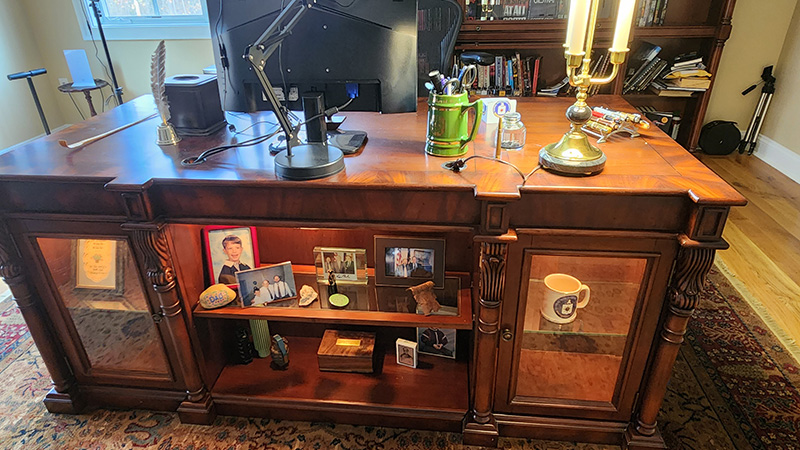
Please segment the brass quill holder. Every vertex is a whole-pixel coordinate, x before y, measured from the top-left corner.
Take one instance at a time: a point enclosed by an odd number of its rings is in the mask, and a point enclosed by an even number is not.
[[[592,116],[592,110],[586,102],[589,89],[592,85],[608,84],[616,77],[628,51],[627,45],[636,0],[620,0],[615,33],[612,46],[609,50],[612,72],[608,77],[594,78],[590,75],[591,54],[598,11],[600,0],[571,0],[570,7],[565,55],[567,66],[567,74],[571,85],[577,88],[576,102],[567,109],[566,115],[571,123],[571,129],[556,143],[550,144],[542,148],[539,154],[540,163],[543,168],[560,174],[571,175],[593,175],[601,172],[605,167],[606,156],[600,149],[590,143],[587,135],[581,129]]]
[[[165,90],[165,58],[166,54],[165,43],[162,39],[151,57],[151,88],[157,108],[162,120],[157,129],[157,139],[156,143],[160,146],[167,145],[173,145],[177,143],[181,140],[169,122],[170,114],[168,102]]]

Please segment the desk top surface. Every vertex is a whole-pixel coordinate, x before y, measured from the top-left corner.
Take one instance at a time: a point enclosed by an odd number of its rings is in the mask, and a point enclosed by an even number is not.
[[[472,159],[459,174],[443,169],[442,164],[453,159],[430,156],[424,152],[427,106],[421,102],[416,113],[390,114],[347,112],[342,128],[367,131],[370,139],[363,150],[345,157],[346,170],[321,180],[295,182],[280,179],[275,174],[267,143],[229,150],[196,167],[182,167],[179,161],[214,146],[229,143],[235,138],[227,128],[212,136],[185,138],[175,146],[161,147],[155,144],[158,118],[154,117],[77,150],[60,147],[56,141],[62,139],[72,143],[142,119],[156,111],[150,95],[137,98],[110,111],[43,138],[0,152],[0,181],[47,179],[69,181],[93,181],[109,183],[109,187],[127,188],[154,184],[249,184],[265,186],[275,184],[320,187],[327,185],[360,189],[409,189],[472,190],[481,198],[512,199],[527,191],[557,191],[604,192],[635,195],[687,195],[698,204],[743,205],[746,199],[656,127],[645,130],[641,138],[613,137],[610,142],[597,145],[608,155],[605,169],[601,174],[590,177],[566,177],[540,170],[533,174],[523,186],[521,178],[512,168],[494,161]],[[537,167],[540,148],[559,139],[570,128],[563,112],[574,101],[569,98],[542,98],[518,99],[517,107],[527,128],[527,145],[520,151],[503,151],[502,157],[526,173]],[[235,137],[241,141],[271,130],[274,125],[262,122],[245,131],[246,127],[261,121],[275,122],[271,113],[228,114],[228,120],[243,132]],[[478,136],[466,155],[494,155],[493,129],[482,125]],[[589,100],[591,105],[604,105],[614,109],[636,112],[627,102],[617,96],[598,96]]]

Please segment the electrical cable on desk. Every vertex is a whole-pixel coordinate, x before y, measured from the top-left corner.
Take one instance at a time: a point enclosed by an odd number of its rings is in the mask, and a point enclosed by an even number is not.
[[[185,158],[181,161],[181,165],[185,167],[199,165],[206,161],[209,157],[227,150],[233,148],[243,147],[257,145],[270,139],[282,131],[280,127],[264,136],[261,136],[237,143],[218,146],[204,151],[198,155]],[[296,129],[306,124],[323,116],[330,116],[340,111],[348,106],[355,98],[350,98],[345,104],[327,109],[322,113],[316,115],[295,126]],[[260,122],[258,122],[245,129],[248,129]]]
[[[462,168],[464,168],[469,160],[476,158],[499,162],[513,168],[522,179],[522,185],[524,186],[527,181],[535,172],[541,168],[539,164],[526,175],[515,165],[507,161],[491,157],[480,155],[474,155],[464,159],[459,158],[459,159],[445,163],[443,167],[456,173],[460,172]]]

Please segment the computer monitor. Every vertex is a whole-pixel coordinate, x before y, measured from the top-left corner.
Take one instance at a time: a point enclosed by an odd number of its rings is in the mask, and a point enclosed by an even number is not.
[[[417,109],[417,0],[317,0],[312,2],[312,8],[299,20],[281,46],[267,61],[265,71],[278,96],[289,109],[302,110],[302,94],[308,91],[324,92],[326,107],[342,105],[350,99],[345,86],[349,83],[358,83],[358,95],[348,107],[349,111],[378,111],[386,113],[412,112]],[[272,109],[250,64],[242,57],[249,45],[253,44],[275,19],[288,0],[206,0],[218,79],[218,83],[223,109],[230,111],[251,112]]]

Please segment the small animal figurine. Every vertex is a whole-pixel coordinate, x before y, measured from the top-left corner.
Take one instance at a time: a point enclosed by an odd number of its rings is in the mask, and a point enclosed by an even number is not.
[[[437,299],[433,289],[435,284],[431,281],[428,281],[419,285],[408,288],[413,294],[414,298],[424,315],[428,316],[440,310],[441,306]]]
[[[328,282],[328,295],[330,296],[338,293],[338,287],[337,287],[334,273],[331,269],[331,271],[329,271]]]
[[[288,341],[279,335],[276,334],[272,336],[270,351],[272,358],[272,362],[275,366],[277,368],[282,370],[287,368],[289,363],[289,352]]]

